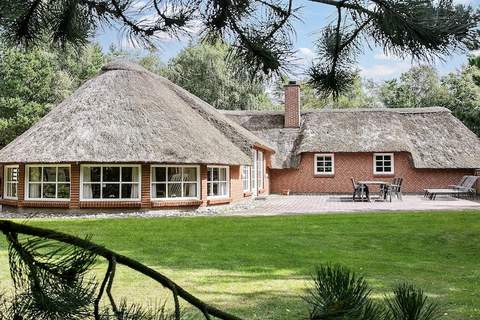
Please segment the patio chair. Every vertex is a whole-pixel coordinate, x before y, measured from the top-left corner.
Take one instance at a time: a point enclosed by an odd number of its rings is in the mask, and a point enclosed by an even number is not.
[[[369,191],[367,186],[360,184],[357,183],[353,177],[351,178],[353,189],[353,193],[352,200],[355,201],[358,197],[358,200],[363,201],[369,197]]]
[[[386,186],[384,191],[385,193],[384,199],[386,200],[388,196],[390,202],[392,201],[392,197],[393,195],[397,197],[397,199],[402,200],[402,194],[401,189],[403,182],[403,178],[394,178],[391,184]]]
[[[477,176],[467,176],[462,178],[459,185],[450,186],[449,188],[441,189],[424,189],[424,197],[425,197],[431,200],[435,200],[437,195],[444,195],[455,196],[459,197],[462,196],[469,197],[469,196],[473,197],[475,193],[475,189],[474,187],[479,177]]]

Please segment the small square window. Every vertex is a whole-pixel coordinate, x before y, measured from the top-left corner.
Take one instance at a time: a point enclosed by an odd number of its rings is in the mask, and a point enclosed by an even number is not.
[[[314,173],[317,175],[333,175],[334,173],[334,154],[316,154],[314,163],[315,163]]]
[[[374,174],[393,174],[394,172],[394,157],[393,153],[381,153],[383,154],[376,153],[378,154],[374,154]]]

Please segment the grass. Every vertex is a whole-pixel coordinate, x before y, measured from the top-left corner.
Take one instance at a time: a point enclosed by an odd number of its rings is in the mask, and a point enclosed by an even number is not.
[[[310,277],[316,265],[327,262],[341,263],[365,275],[374,289],[374,297],[383,298],[394,283],[405,280],[415,283],[441,304],[445,313],[444,319],[480,319],[480,211],[464,212],[382,214],[314,215],[266,217],[225,217],[89,220],[33,220],[28,223],[79,235],[92,234],[94,241],[153,267],[203,299],[248,319],[301,319],[306,317],[306,307],[302,299]],[[124,268],[120,268],[114,290],[116,294],[144,303],[165,299],[167,293],[154,283]],[[0,286],[4,288],[10,285],[6,258],[5,243],[1,239],[0,246]],[[105,264],[99,263],[95,268],[100,275],[104,272]]]

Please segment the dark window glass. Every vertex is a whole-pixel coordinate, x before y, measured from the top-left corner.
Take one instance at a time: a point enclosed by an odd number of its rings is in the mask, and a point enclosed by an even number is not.
[[[166,185],[164,184],[154,184],[153,189],[153,194],[155,198],[165,198],[166,196]]]
[[[165,182],[166,180],[166,168],[164,167],[157,167],[156,169],[155,167],[154,181],[159,182]]]
[[[103,199],[117,199],[119,198],[120,190],[120,185],[118,184],[104,184],[102,189],[103,195]]]
[[[119,182],[120,180],[120,167],[104,167],[103,170],[103,182]]]
[[[43,181],[48,182],[55,182],[56,180],[56,168],[54,167],[44,167],[43,170]]]
[[[44,185],[43,183],[43,198],[55,198],[56,189],[56,185],[54,184],[45,183]]]
[[[58,170],[58,181],[61,182],[70,182],[70,171],[68,167],[59,167]]]
[[[134,199],[138,198],[138,189],[137,185],[127,184],[122,184],[121,188],[122,192],[122,198],[125,199]]]
[[[68,199],[70,196],[70,185],[68,184],[58,184],[58,198],[63,199]]]

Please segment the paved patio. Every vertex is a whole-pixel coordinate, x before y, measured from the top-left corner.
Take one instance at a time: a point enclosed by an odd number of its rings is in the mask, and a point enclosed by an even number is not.
[[[480,202],[449,197],[438,197],[437,200],[429,200],[420,195],[404,195],[402,201],[395,199],[391,202],[376,201],[368,202],[353,202],[350,195],[292,195],[288,196],[276,195],[271,195],[262,200],[255,200],[252,207],[229,213],[228,215],[271,215],[286,214],[348,212],[385,211],[427,211],[450,210],[480,210]]]

